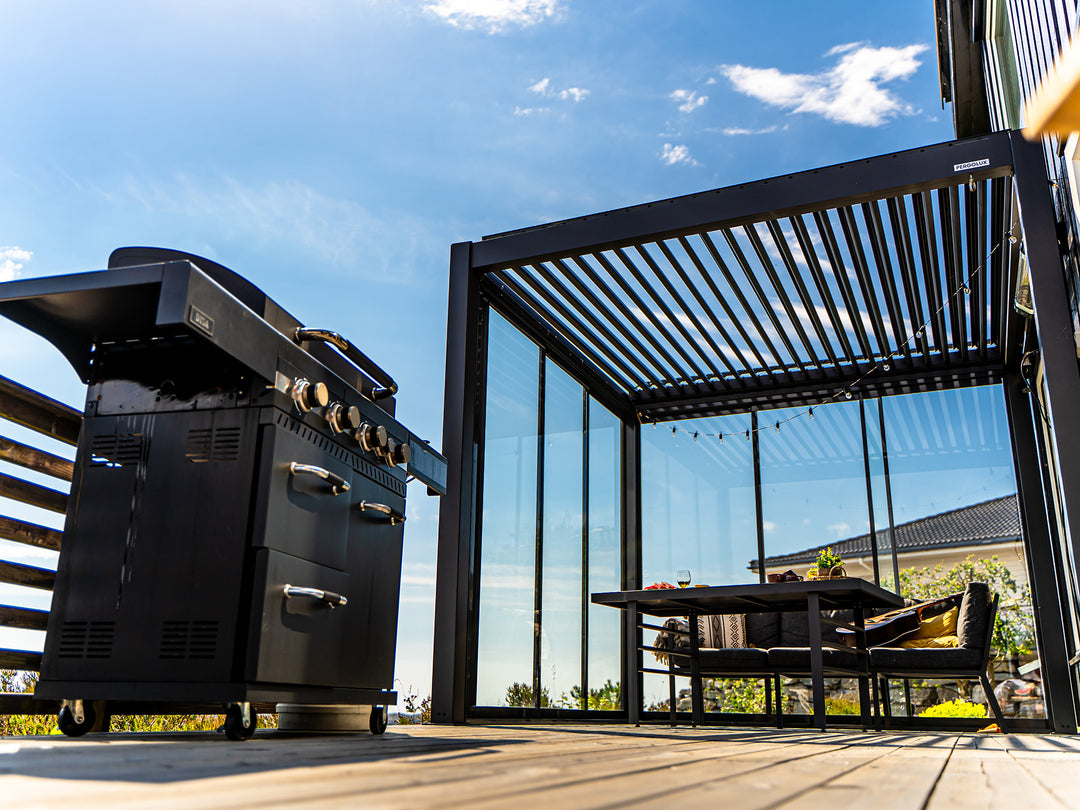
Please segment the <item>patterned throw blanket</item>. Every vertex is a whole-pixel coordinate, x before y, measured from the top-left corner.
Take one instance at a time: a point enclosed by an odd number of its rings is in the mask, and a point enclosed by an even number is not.
[[[698,648],[744,648],[749,646],[746,636],[745,623],[745,616],[740,614],[698,616]],[[654,657],[666,664],[670,656],[664,651],[690,646],[688,619],[675,617],[667,619],[654,641]]]
[[[657,635],[652,646],[656,648],[653,652],[655,658],[663,664],[667,664],[670,657],[665,651],[680,647],[689,647],[689,626],[687,618],[668,618],[664,623],[663,628]]]

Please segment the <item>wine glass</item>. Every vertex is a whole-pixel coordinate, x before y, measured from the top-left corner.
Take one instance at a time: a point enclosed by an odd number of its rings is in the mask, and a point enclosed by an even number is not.
[[[676,573],[676,580],[679,587],[684,588],[688,587],[691,582],[691,571],[688,569],[679,569]]]

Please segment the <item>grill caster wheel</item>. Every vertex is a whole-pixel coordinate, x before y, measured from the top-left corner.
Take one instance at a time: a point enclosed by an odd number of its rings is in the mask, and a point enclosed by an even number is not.
[[[75,713],[69,705],[63,705],[59,711],[57,719],[58,727],[63,734],[70,737],[81,737],[91,730],[96,721],[96,715],[91,704],[88,702],[83,704],[83,719],[81,723],[76,720]]]
[[[373,735],[380,735],[386,732],[388,716],[387,707],[373,706],[370,713],[369,726],[370,730]]]
[[[244,741],[250,739],[253,735],[257,726],[257,716],[251,709],[250,703],[239,704],[235,703],[227,705],[223,729],[227,738],[234,741]]]

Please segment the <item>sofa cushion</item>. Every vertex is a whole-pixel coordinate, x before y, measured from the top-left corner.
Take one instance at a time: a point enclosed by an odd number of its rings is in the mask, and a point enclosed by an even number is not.
[[[778,646],[789,647],[808,647],[810,642],[809,635],[809,618],[806,612],[800,610],[781,613],[780,624],[780,638]]]
[[[751,613],[746,615],[745,623],[747,643],[751,646],[764,649],[770,647],[779,645],[781,638],[781,613]]]
[[[714,615],[699,615],[698,620],[698,630],[699,646],[703,648],[743,648],[748,646],[746,635],[745,618],[744,614],[716,614]]]
[[[768,670],[768,655],[766,650],[753,648],[721,649],[708,648],[699,650],[699,661],[701,673],[706,676],[717,676],[748,673],[762,673]],[[690,661],[680,658],[676,660],[676,669],[685,674],[690,668]]]
[[[945,672],[978,668],[982,662],[980,652],[972,649],[952,648],[935,649],[931,648],[908,649],[889,647],[879,647],[870,649],[870,660],[872,668],[887,674],[909,674],[935,678],[934,671]]]
[[[768,660],[770,668],[782,671],[786,674],[807,673],[811,672],[811,651],[808,646],[794,647],[772,647],[768,651]],[[823,648],[823,667],[857,670],[861,671],[865,669],[865,654],[861,656],[854,650],[843,649]],[[861,657],[863,665],[859,665]]]
[[[989,588],[986,583],[972,582],[966,588],[957,621],[957,635],[960,648],[982,651],[985,643],[989,614],[990,598]]]

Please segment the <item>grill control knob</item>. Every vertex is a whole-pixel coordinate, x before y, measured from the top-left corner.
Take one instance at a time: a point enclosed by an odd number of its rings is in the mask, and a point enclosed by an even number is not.
[[[386,429],[382,426],[365,423],[356,430],[354,437],[365,451],[373,453],[379,453],[386,446],[388,439]]]
[[[395,466],[399,464],[406,464],[410,461],[411,455],[411,447],[407,444],[400,444],[390,441],[387,454],[387,463],[391,466]]]
[[[348,432],[356,429],[361,424],[361,414],[357,407],[338,402],[329,407],[327,414],[327,420],[332,430],[336,433]]]
[[[292,393],[293,398],[300,410],[306,413],[316,407],[323,407],[329,402],[328,390],[325,384],[320,382],[312,383],[305,379],[299,379],[294,383]]]

